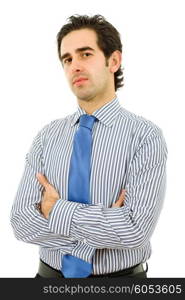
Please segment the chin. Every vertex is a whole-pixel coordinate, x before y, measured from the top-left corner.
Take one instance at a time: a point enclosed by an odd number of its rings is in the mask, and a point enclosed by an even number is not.
[[[87,101],[88,102],[92,100],[90,99],[93,99],[95,95],[92,93],[86,92],[88,93],[83,92],[85,93],[80,92],[82,93],[74,93],[77,98],[82,101]]]
[[[94,97],[95,96],[91,94],[87,94],[85,95],[77,95],[77,96],[79,100],[88,102],[91,101]]]
[[[78,96],[78,98],[80,101],[89,102],[93,99],[91,98],[79,98]]]

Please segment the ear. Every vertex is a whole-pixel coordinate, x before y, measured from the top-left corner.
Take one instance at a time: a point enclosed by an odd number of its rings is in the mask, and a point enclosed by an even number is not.
[[[119,50],[115,50],[117,51],[114,51],[111,55],[109,59],[109,69],[111,73],[113,73],[117,72],[117,71],[119,68],[121,64],[122,58],[122,54]]]

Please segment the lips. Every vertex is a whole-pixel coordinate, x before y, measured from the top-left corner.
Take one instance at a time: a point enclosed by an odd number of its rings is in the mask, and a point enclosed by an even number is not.
[[[80,84],[86,81],[87,80],[89,80],[87,78],[83,77],[78,77],[80,78],[76,78],[73,82],[73,84],[79,85]]]

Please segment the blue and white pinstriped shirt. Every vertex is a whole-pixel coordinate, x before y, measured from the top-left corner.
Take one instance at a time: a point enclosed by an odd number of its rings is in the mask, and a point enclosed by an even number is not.
[[[150,239],[156,225],[162,206],[165,194],[166,184],[166,171],[167,147],[161,129],[153,123],[124,109],[120,104],[118,98],[114,98],[113,100],[94,112],[93,115],[98,118],[99,122],[95,122],[92,132],[93,143],[92,148],[90,185],[91,204],[85,204],[68,201],[68,175],[74,135],[79,126],[79,117],[86,112],[79,107],[75,113],[64,118],[52,121],[41,129],[36,136],[26,156],[25,168],[16,194],[11,213],[11,222],[16,238],[25,242],[36,244],[40,246],[40,258],[55,269],[60,269],[63,255],[69,253],[87,261],[93,261],[93,274],[103,274],[121,270],[148,260],[151,254],[151,248]],[[43,217],[37,208],[37,204],[41,201],[43,188],[36,178],[36,172],[41,172],[57,190],[61,198],[56,202],[48,220]],[[126,189],[126,196],[123,207],[117,208],[111,208],[112,204],[118,199],[121,189]]]

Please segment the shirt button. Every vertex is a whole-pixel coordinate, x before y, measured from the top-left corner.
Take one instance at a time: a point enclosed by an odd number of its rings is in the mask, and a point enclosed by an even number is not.
[[[86,245],[87,241],[85,238],[83,241]]]

